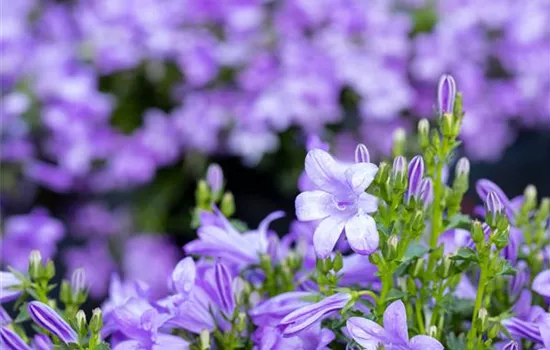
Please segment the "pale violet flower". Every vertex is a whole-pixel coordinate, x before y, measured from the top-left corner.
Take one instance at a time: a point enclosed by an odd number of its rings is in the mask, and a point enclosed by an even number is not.
[[[550,269],[549,269],[539,273],[533,280],[532,289],[539,294],[546,297],[550,298]]]
[[[383,345],[385,350],[439,350],[444,348],[439,341],[426,335],[418,335],[413,337],[409,340],[406,311],[405,306],[402,301],[398,300],[389,305],[385,311],[383,317],[383,327],[373,321],[359,317],[351,317],[347,322],[347,329],[352,338],[360,345],[366,349],[370,350],[374,350],[378,349],[379,345]]]
[[[320,258],[326,258],[332,251],[344,228],[351,248],[357,253],[367,255],[378,249],[379,237],[374,219],[368,214],[377,211],[377,198],[364,192],[372,182],[378,170],[377,166],[371,163],[362,162],[350,165],[336,161],[330,154],[320,149],[313,149],[306,155],[305,166],[306,173],[316,189],[300,193],[296,199],[296,215],[300,221],[322,220],[317,227],[314,234],[313,241],[316,253]]]

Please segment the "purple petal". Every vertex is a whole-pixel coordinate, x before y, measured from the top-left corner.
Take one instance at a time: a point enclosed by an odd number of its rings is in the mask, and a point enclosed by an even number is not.
[[[221,168],[218,164],[214,163],[209,165],[208,170],[207,168],[206,180],[208,184],[214,193],[218,192],[222,189],[223,185],[224,177],[223,172]]]
[[[0,271],[0,303],[5,303],[17,299],[21,293],[21,291],[8,289],[11,287],[17,286],[21,284],[20,280],[13,274],[8,272]]]
[[[277,318],[282,318],[293,311],[304,306],[311,304],[311,302],[303,300],[316,294],[310,292],[294,291],[296,292],[289,292],[278,295],[265,301],[252,309],[249,313],[251,317],[270,316]]]
[[[0,327],[7,325],[13,321],[5,309],[0,305]]]
[[[196,274],[196,269],[194,261],[192,257],[186,257],[179,262],[174,269],[172,273],[172,281],[176,291],[180,293],[189,293],[193,287],[195,282]]]
[[[43,334],[38,334],[34,336],[32,343],[34,350],[50,350],[53,348],[53,344],[51,340],[47,335]]]
[[[235,307],[235,301],[232,289],[232,281],[233,279],[229,271],[226,266],[218,262],[216,262],[214,271],[216,288],[216,293],[221,303],[220,307],[221,306],[224,311],[226,315],[231,315]]]
[[[513,206],[508,198],[501,188],[493,182],[489,180],[485,179],[481,179],[476,182],[476,190],[481,200],[485,201],[487,197],[490,192],[495,192],[498,197],[506,210],[507,214],[509,218],[513,218],[513,214],[515,211]]]
[[[335,161],[330,154],[320,149],[314,149],[309,151],[305,160],[305,170],[309,178],[318,188],[331,193],[345,191],[346,189],[344,185],[345,181],[344,173],[346,169],[346,166]]]
[[[397,338],[402,342],[407,343],[409,339],[408,335],[407,320],[406,310],[404,305],[401,300],[397,300],[388,306],[385,311],[383,317],[383,322],[386,332]]]
[[[32,350],[17,334],[8,328],[2,327],[0,330],[0,336],[1,340],[0,344],[6,345],[8,350]]]
[[[136,340],[127,340],[119,343],[112,349],[115,350],[139,350],[144,349],[140,341]]]
[[[52,333],[62,340],[65,343],[77,342],[78,337],[76,333],[63,318],[56,313],[52,308],[45,304],[37,301],[33,301],[28,304],[28,313],[36,324]]]
[[[550,349],[550,315],[546,315],[542,321],[539,325],[539,329],[541,334],[542,340],[543,343],[546,349]]]
[[[295,205],[297,218],[301,221],[307,221],[323,219],[335,212],[335,206],[333,196],[326,192],[319,190],[313,191],[301,192],[296,198]]]
[[[418,197],[420,194],[420,187],[422,179],[424,175],[424,162],[423,157],[419,155],[414,157],[411,161],[408,166],[408,186],[407,195],[409,199],[411,196]]]
[[[452,113],[454,105],[456,92],[456,85],[455,81],[453,77],[449,75],[443,75],[440,79],[438,85],[438,106],[440,113]]]
[[[528,316],[531,309],[532,303],[532,296],[530,291],[525,289],[521,292],[520,296],[514,305],[512,309],[513,312],[515,316],[522,319],[526,319]]]
[[[343,230],[346,221],[346,217],[336,216],[330,216],[321,221],[314,233],[313,240],[315,251],[318,257],[322,258],[326,258],[333,250],[335,245]]]
[[[527,339],[538,343],[542,343],[541,335],[539,329],[539,327],[536,323],[525,321],[515,317],[502,321],[502,323],[508,330],[512,335],[518,337]]]
[[[356,146],[355,153],[355,163],[370,163],[370,155],[367,147],[363,144],[359,144]]]
[[[283,335],[287,336],[292,336],[308,328],[321,319],[322,317],[331,312],[342,309],[351,298],[350,294],[342,293],[338,293],[322,300],[314,304],[305,306],[292,312],[282,319],[279,326],[284,327]]]
[[[358,164],[351,165],[345,172],[346,181],[354,193],[358,194],[362,193],[367,189],[374,179],[378,171],[378,167],[371,163],[356,163]]]
[[[379,236],[375,222],[372,217],[361,212],[358,213],[346,222],[345,227],[346,236],[351,248],[357,253],[363,255],[368,255],[374,252],[378,248],[379,242]]]
[[[550,270],[546,270],[541,272],[537,275],[533,281],[532,287],[533,291],[534,291],[541,295],[546,297],[550,297]]]
[[[444,349],[444,348],[441,343],[437,340],[431,337],[424,335],[418,335],[411,338],[410,343],[410,349],[413,350],[440,350]]]
[[[378,198],[370,194],[366,193],[362,193],[359,195],[358,204],[358,208],[366,213],[371,213],[375,212],[378,208]]]
[[[373,321],[359,317],[350,317],[347,322],[346,327],[351,336],[358,344],[367,349],[377,350],[379,343],[388,344],[390,337],[382,327]]]
[[[167,334],[158,334],[155,343],[152,348],[152,350],[162,350],[166,349],[177,350],[185,350],[189,349],[189,343],[184,339],[178,336]]]
[[[259,235],[260,251],[262,253],[266,253],[268,249],[269,244],[267,235],[270,224],[274,221],[285,216],[285,213],[282,211],[276,211],[271,213],[267,216],[261,221],[257,230]]]

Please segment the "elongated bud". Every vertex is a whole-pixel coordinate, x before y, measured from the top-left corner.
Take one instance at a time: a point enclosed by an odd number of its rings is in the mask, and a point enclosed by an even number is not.
[[[370,156],[369,152],[367,148],[364,144],[361,143],[356,146],[355,153],[355,163],[370,163]]]
[[[460,177],[465,176],[463,177],[468,177],[470,172],[470,164],[469,160],[465,157],[461,157],[458,161],[455,168],[455,173],[456,177]]]
[[[406,160],[403,156],[398,156],[393,160],[392,173],[392,178],[394,182],[394,185],[397,191],[398,190],[402,191],[407,187]]]
[[[210,349],[210,333],[208,332],[209,331],[205,329],[201,331],[200,336],[200,349],[202,350],[206,350]]]
[[[489,328],[488,335],[489,339],[493,339],[497,337],[500,333],[500,324],[496,323]]]
[[[537,190],[535,186],[533,185],[528,185],[525,190],[524,193],[524,204],[529,210],[529,211],[535,208],[536,207],[537,197]]]
[[[510,340],[510,341],[506,343],[502,349],[503,350],[521,350],[520,345],[517,341],[513,340]]]
[[[76,313],[75,318],[75,323],[77,332],[80,336],[84,336],[88,334],[87,325],[87,321],[86,316],[83,310],[80,310]]]
[[[406,137],[406,133],[404,128],[399,128],[394,131],[393,136],[393,156],[403,155],[405,150]]]
[[[216,293],[221,303],[222,308],[227,316],[233,313],[235,306],[235,301],[232,289],[232,283],[233,279],[229,271],[226,266],[219,262],[216,262],[214,270],[215,281],[216,289]]]
[[[476,246],[483,242],[484,242],[484,236],[485,238],[483,227],[480,221],[475,220],[472,222],[471,231],[471,236],[476,245]]]
[[[480,331],[481,332],[485,332],[488,326],[488,313],[486,309],[482,307],[482,308],[479,309],[477,317],[477,325]]]
[[[411,222],[411,227],[414,232],[418,234],[422,232],[424,228],[425,224],[424,218],[424,214],[422,210],[417,210],[414,214],[412,219]]]
[[[388,180],[390,171],[389,166],[386,162],[381,162],[379,166],[379,169],[376,175],[374,180],[377,184],[381,185],[385,184]]]
[[[454,107],[456,95],[456,84],[454,78],[450,75],[444,75],[439,79],[437,98],[438,96],[438,109],[441,114],[452,114],[454,110]]]
[[[38,279],[41,277],[43,269],[42,263],[42,259],[40,251],[36,250],[34,250],[30,253],[29,258],[29,266],[28,270],[30,277],[34,279]]]
[[[86,275],[84,269],[80,268],[79,268],[75,270],[71,276],[71,286],[73,294],[77,294],[80,292],[85,290],[87,286],[86,285]]]
[[[546,198],[542,198],[539,208],[539,209],[536,215],[536,220],[540,222],[542,222],[546,220],[548,220],[550,213],[550,198],[544,197]]]
[[[206,179],[207,183],[210,187],[213,193],[218,193],[223,187],[224,177],[223,172],[221,168],[218,164],[214,163],[210,164],[207,170]]]
[[[55,275],[55,265],[53,261],[52,260],[48,260],[46,264],[45,273],[45,277],[49,280],[51,280]]]
[[[90,331],[94,334],[99,334],[103,326],[103,319],[102,312],[100,308],[95,308],[92,313],[92,317],[90,321],[89,326]]]
[[[387,249],[385,253],[385,258],[387,261],[391,261],[395,259],[397,256],[397,251],[399,240],[397,236],[396,235],[392,235],[388,238],[387,245]]]
[[[33,339],[32,342],[33,350],[50,350],[54,348],[53,344],[49,337],[47,335],[43,334],[36,334]]]
[[[419,121],[418,126],[418,135],[419,143],[421,147],[423,150],[427,147],[428,147],[429,143],[430,125],[428,120],[424,118]]]
[[[425,259],[423,258],[419,258],[416,262],[413,269],[412,276],[415,277],[420,277],[424,274],[425,264]]]
[[[437,327],[432,325],[428,329],[428,336],[433,337],[431,338],[436,338],[437,336]]]
[[[246,315],[244,312],[240,312],[238,316],[237,317],[237,323],[236,327],[238,332],[241,333],[246,329],[247,324],[246,319],[247,321]]]
[[[407,200],[410,200],[410,198],[418,198],[420,194],[420,189],[421,183],[424,173],[424,161],[421,155],[416,155],[411,161],[408,166],[408,183]]]
[[[442,263],[438,266],[437,271],[438,276],[444,279],[448,278],[450,275],[452,265],[452,261],[450,257],[451,256],[445,256]]]
[[[11,323],[12,321],[11,317],[10,316],[4,308],[0,305],[0,327],[3,327]]]
[[[432,204],[434,198],[433,185],[431,178],[426,178],[422,180],[420,188],[420,197],[422,201],[424,204],[424,208],[426,208],[430,205]]]
[[[208,184],[203,180],[199,180],[195,194],[196,198],[197,206],[204,209],[208,209],[210,206],[210,192]]]
[[[220,207],[221,212],[227,217],[229,217],[233,215],[235,211],[235,207],[234,198],[231,192],[228,192],[223,195],[221,202]]]
[[[14,332],[5,326],[0,329],[0,340],[1,338],[0,344],[4,344],[8,350],[33,350]]]
[[[502,203],[500,199],[496,193],[494,192],[489,192],[489,194],[488,194],[485,202],[486,208],[488,214],[498,215],[502,213],[504,208]]]
[[[65,343],[67,344],[77,342],[78,337],[77,334],[61,316],[55,312],[52,308],[45,304],[38,301],[33,301],[28,304],[28,311],[30,316],[36,324],[55,335]]]

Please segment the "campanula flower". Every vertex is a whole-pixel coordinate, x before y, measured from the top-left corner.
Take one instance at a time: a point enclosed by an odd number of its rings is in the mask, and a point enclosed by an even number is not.
[[[0,330],[0,345],[4,345],[7,349],[12,350],[32,350],[30,346],[29,346],[14,332],[10,329],[6,327],[2,327]]]
[[[50,332],[62,340],[65,344],[76,342],[78,338],[77,334],[65,320],[53,309],[44,303],[37,301],[33,301],[28,304],[28,311],[30,316],[36,324]]]
[[[22,292],[19,290],[13,290],[12,288],[17,286],[21,284],[21,282],[14,274],[10,272],[0,271],[0,303],[5,303],[17,299]]]
[[[546,297],[550,298],[550,269],[549,269],[539,273],[533,280],[532,289],[539,294]]]
[[[439,341],[431,337],[424,335],[418,335],[413,337],[409,340],[406,312],[405,307],[402,301],[398,300],[389,305],[385,311],[383,317],[383,327],[373,321],[365,318],[355,317],[351,317],[347,322],[347,330],[354,340],[360,345],[368,349],[376,349],[380,344],[387,350],[437,350],[444,349]]]
[[[371,163],[358,163],[351,165],[347,165],[334,160],[331,155],[321,149],[315,149],[307,153],[305,164],[306,174],[315,186],[316,190],[303,192],[295,199],[296,215],[300,221],[322,220],[317,227],[314,234],[313,241],[316,253],[321,258],[326,258],[332,251],[343,230],[345,229],[347,239],[352,249],[359,254],[370,254],[378,248],[379,238],[375,221],[369,214],[375,212],[377,208],[377,198],[365,192],[373,180],[378,170],[377,166]]]

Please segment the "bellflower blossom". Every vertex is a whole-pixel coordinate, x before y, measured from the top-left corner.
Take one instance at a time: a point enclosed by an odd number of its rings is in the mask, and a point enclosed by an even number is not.
[[[373,180],[378,170],[377,165],[362,162],[351,165],[342,164],[333,159],[331,155],[321,149],[315,149],[307,153],[305,164],[306,174],[315,186],[317,190],[302,192],[296,199],[296,215],[300,221],[322,220],[317,227],[313,239],[316,252],[319,257],[324,258],[330,254],[345,227],[346,236],[352,249],[359,254],[370,254],[378,248],[379,238],[374,219],[368,214],[377,211],[377,198],[365,192]]]
[[[541,272],[534,278],[532,286],[532,289],[539,294],[545,297],[550,298],[550,269]]]
[[[347,330],[356,342],[367,349],[375,349],[380,345],[389,350],[437,350],[444,349],[440,342],[433,338],[425,335],[419,335],[415,336],[409,340],[406,311],[403,302],[399,300],[389,305],[384,312],[383,323],[383,327],[368,319],[357,317],[351,317],[347,322]]]
[[[76,332],[72,329],[70,325],[49,306],[43,303],[36,301],[28,303],[28,311],[30,316],[36,324],[50,332],[62,340],[66,344],[77,342],[78,337]]]

